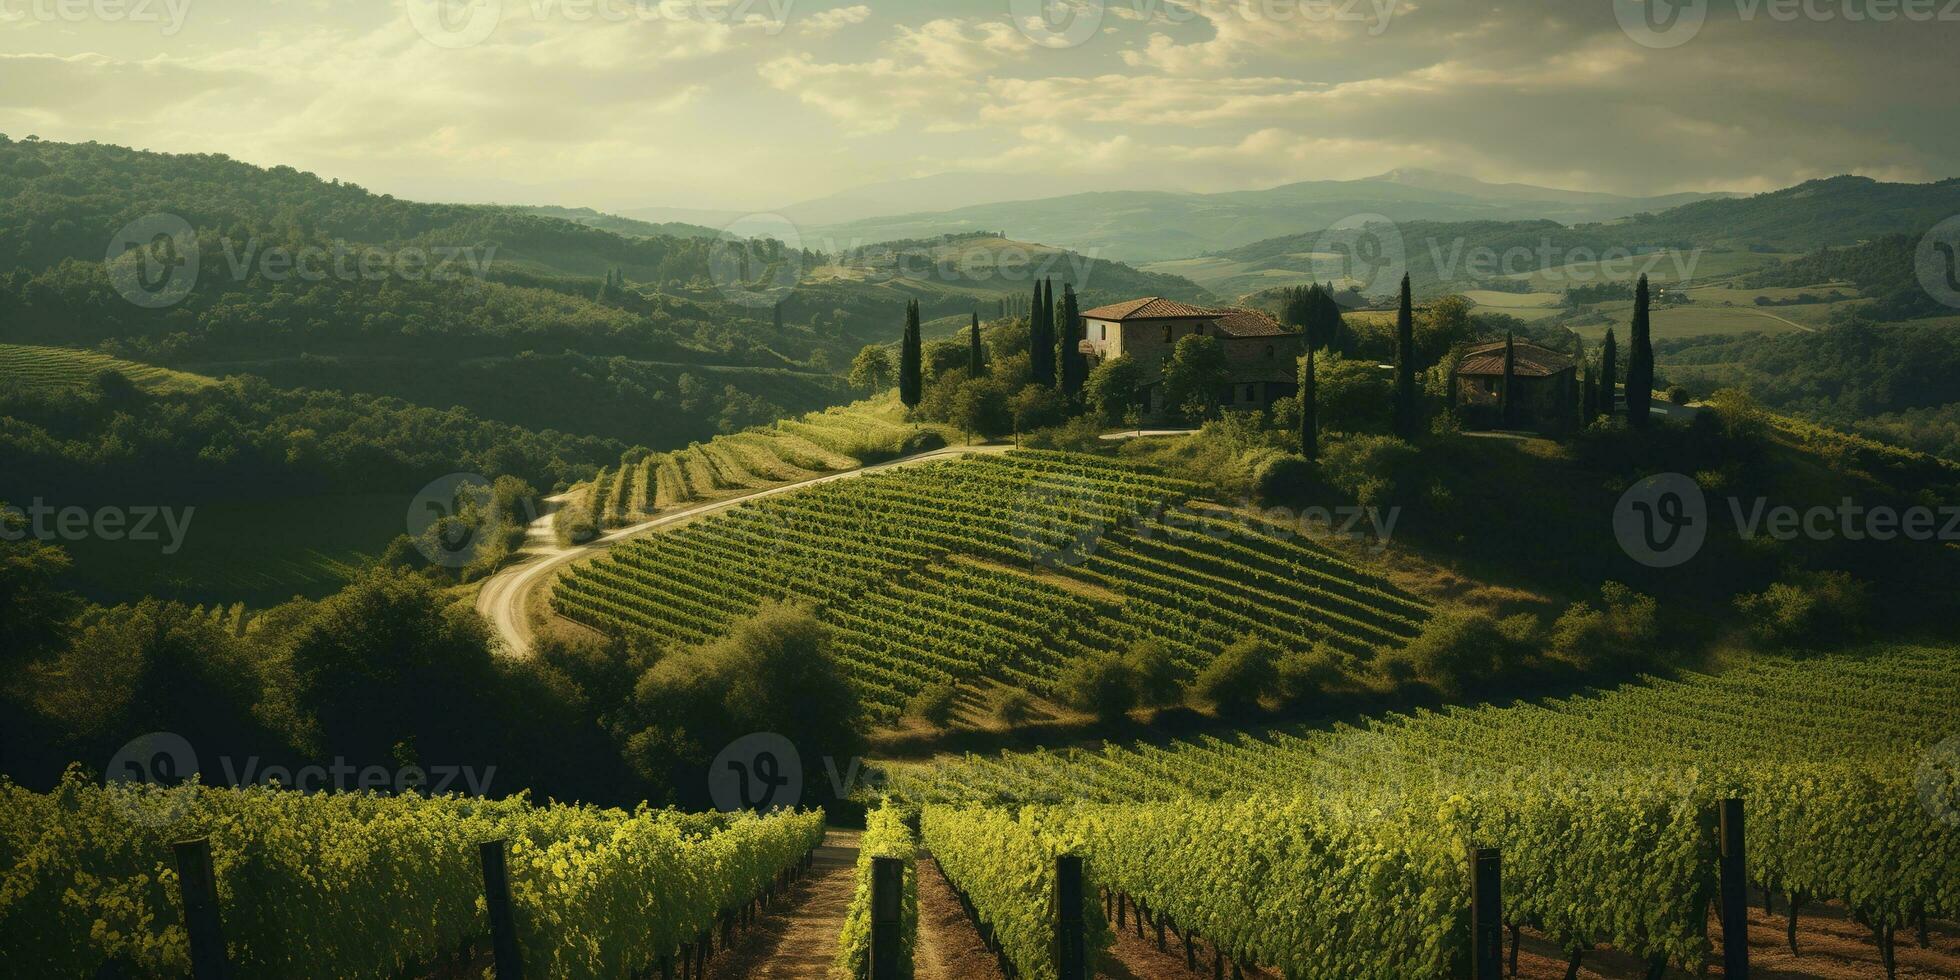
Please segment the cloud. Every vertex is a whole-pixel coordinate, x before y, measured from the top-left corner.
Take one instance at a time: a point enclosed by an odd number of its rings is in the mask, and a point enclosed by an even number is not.
[[[451,198],[570,193],[589,206],[769,207],[891,177],[970,169],[1092,175],[1110,184],[1219,190],[1422,166],[1474,176],[1626,192],[1765,187],[1843,171],[1922,179],[1960,172],[1960,131],[1948,125],[1957,24],[1746,22],[1717,14],[1689,45],[1658,51],[1631,42],[1605,3],[1518,7],[1460,0],[1107,0],[1099,28],[1073,47],[1044,47],[1014,23],[1015,5],[983,0],[866,0],[805,11],[783,0],[645,5],[629,0],[506,0],[496,30],[474,47],[443,49],[418,36],[399,5],[201,0],[180,33],[165,38],[127,24],[17,20],[0,24],[0,131],[240,156],[356,180],[379,189],[440,187]]]

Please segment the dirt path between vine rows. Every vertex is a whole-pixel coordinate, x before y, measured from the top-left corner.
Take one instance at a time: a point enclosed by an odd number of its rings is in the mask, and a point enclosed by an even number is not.
[[[771,978],[775,980],[822,980],[827,979],[854,890],[860,831],[830,829],[815,855],[810,873],[792,887],[787,906],[764,917],[738,941],[734,949],[715,957],[709,965],[708,975],[717,980],[741,980],[745,978]]]
[[[811,873],[793,886],[785,902],[737,938],[736,948],[715,955],[707,971],[712,980],[828,980],[848,908],[856,889],[856,867],[861,831],[832,828],[816,853]],[[1001,980],[1000,972],[934,861],[923,856],[918,863],[919,905],[919,933],[914,959],[916,980]]]

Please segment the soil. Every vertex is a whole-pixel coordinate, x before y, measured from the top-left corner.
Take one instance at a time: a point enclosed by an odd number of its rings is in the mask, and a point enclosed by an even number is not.
[[[823,980],[828,977],[847,910],[855,892],[859,831],[830,829],[815,855],[811,871],[753,925],[738,935],[734,948],[711,959],[707,973],[713,980],[743,980],[747,978],[773,978],[777,980]]]

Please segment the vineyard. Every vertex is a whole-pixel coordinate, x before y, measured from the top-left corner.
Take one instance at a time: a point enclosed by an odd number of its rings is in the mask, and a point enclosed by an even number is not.
[[[1243,525],[1226,509],[1191,501],[1197,488],[1099,457],[1023,450],[890,471],[752,502],[616,549],[561,579],[551,598],[559,614],[609,632],[643,630],[678,643],[705,643],[768,600],[811,602],[831,628],[834,651],[876,715],[891,719],[922,689],[935,683],[975,684],[990,680],[1047,692],[1072,658],[1154,638],[1189,676],[1237,639],[1251,633],[1288,649],[1325,641],[1365,656],[1415,635],[1427,614],[1425,607],[1331,550],[1293,534]]]
[[[51,388],[72,388],[86,386],[98,372],[109,370],[118,371],[140,388],[159,393],[193,390],[215,384],[212,378],[119,359],[99,352],[68,348],[0,344],[0,383],[11,381],[28,387]]]
[[[936,427],[905,424],[890,404],[875,400],[818,412],[658,454],[637,450],[573,490],[572,506],[594,516],[595,526],[610,528],[640,523],[678,506],[803,480],[947,444],[948,433]]]
[[[1027,898],[989,897],[984,880],[1027,881],[1047,868],[1046,853],[1083,855],[1091,883],[1170,926],[1206,937],[1237,962],[1271,967],[1291,976],[1456,977],[1470,974],[1472,867],[1466,841],[1502,852],[1502,916],[1515,952],[1519,929],[1533,929],[1573,955],[1604,945],[1648,961],[1655,977],[1669,964],[1694,972],[1712,955],[1708,913],[1720,887],[1716,803],[1738,798],[1747,811],[1744,863],[1754,887],[1789,901],[1794,945],[1796,911],[1808,903],[1837,902],[1866,927],[1888,965],[1898,931],[1960,914],[1960,750],[1952,736],[1960,667],[1950,650],[1897,649],[1869,656],[1773,663],[1547,704],[1430,711],[1356,727],[1079,751],[1016,754],[891,769],[887,791],[926,804],[927,841],[954,881],[967,880],[983,915],[1006,922],[1026,912]]]
[[[897,974],[898,980],[912,980],[912,969],[918,931],[918,892],[916,847],[911,828],[906,824],[903,813],[895,807],[882,807],[868,812],[866,830],[861,839],[856,874],[856,888],[846,914],[846,925],[839,939],[835,971],[854,978],[868,978],[872,972],[874,872],[876,859],[896,861],[899,871],[896,935],[887,938],[892,947],[881,972]]]
[[[92,976],[107,967],[152,976],[188,974],[194,962],[184,886],[171,843],[205,838],[230,975],[327,978],[416,975],[489,946],[493,925],[481,855],[483,841],[504,841],[510,947],[530,976],[619,978],[702,947],[701,937],[777,885],[823,838],[823,812],[731,816],[532,805],[524,801],[299,793],[262,787],[239,790],[96,786],[71,773],[51,794],[34,794],[0,780],[0,958],[16,976]]]

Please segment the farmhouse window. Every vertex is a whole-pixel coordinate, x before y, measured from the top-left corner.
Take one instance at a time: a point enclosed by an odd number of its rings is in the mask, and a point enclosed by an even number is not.
[[[1167,344],[1171,342],[1173,335],[1173,326],[1167,323],[1163,328],[1163,342]]]

